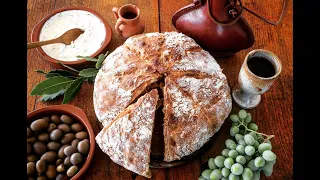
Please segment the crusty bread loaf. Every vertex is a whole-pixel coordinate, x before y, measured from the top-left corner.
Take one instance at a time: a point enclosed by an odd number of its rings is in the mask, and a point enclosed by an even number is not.
[[[164,157],[164,161],[171,161],[178,160],[185,156],[189,155],[201,147],[218,131],[230,112],[232,107],[232,101],[227,80],[216,60],[206,51],[201,48],[193,39],[181,33],[175,32],[156,33],[158,32],[136,35],[129,38],[105,59],[97,75],[94,86],[94,94],[93,99],[95,112],[99,121],[105,126],[107,126],[114,121],[117,116],[127,107],[144,93],[152,85],[164,79],[164,87],[161,85],[163,91],[164,135],[165,148]]]
[[[153,89],[138,99],[136,103],[130,105],[123,111],[110,123],[101,130],[95,139],[102,151],[109,155],[112,161],[140,175],[150,178],[151,174],[149,167],[151,142],[154,124],[155,112],[158,99],[158,93],[157,89]]]

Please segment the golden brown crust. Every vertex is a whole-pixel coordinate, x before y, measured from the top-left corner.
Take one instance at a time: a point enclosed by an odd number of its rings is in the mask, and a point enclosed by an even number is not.
[[[151,179],[151,173],[149,168],[151,143],[155,114],[156,106],[158,99],[158,93],[155,88],[138,99],[136,103],[132,104],[119,114],[116,119],[102,129],[96,137],[96,141],[101,150],[108,155],[113,161],[129,170]]]
[[[165,78],[164,97],[164,138],[165,146],[164,161],[169,161],[178,160],[185,156],[189,155],[200,148],[209,140],[211,136],[219,130],[225,119],[229,114],[231,110],[231,102],[230,91],[225,78],[222,74],[218,74],[213,78],[200,75],[190,76],[190,74],[183,75],[180,73],[177,75],[173,74]]]
[[[95,112],[99,121],[106,127],[113,123],[125,113],[129,113],[128,110],[124,111],[129,105],[151,88],[159,88],[163,93],[163,102],[164,106],[163,110],[164,114],[164,138],[165,144],[164,161],[170,161],[177,160],[192,153],[202,146],[218,131],[231,110],[231,102],[230,90],[226,78],[219,65],[211,55],[200,47],[193,39],[181,33],[175,32],[156,33],[139,34],[128,38],[122,46],[120,46],[107,57],[97,75],[95,82],[93,99]],[[165,84],[161,83],[157,85],[164,76]],[[158,101],[157,109],[162,103]]]
[[[139,57],[126,48],[120,47],[112,53],[106,58],[104,62],[109,62],[108,64],[104,63],[101,69],[98,73],[95,80],[93,96],[94,104],[94,109],[98,119],[104,126],[108,125],[115,117],[129,105],[145,90],[147,86],[157,81],[161,76],[152,65],[146,64],[140,61]]]

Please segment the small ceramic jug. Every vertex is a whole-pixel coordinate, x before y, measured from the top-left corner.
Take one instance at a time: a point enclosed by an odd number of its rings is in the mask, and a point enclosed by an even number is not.
[[[131,4],[127,4],[120,7],[121,8],[114,7],[112,10],[116,19],[117,19],[115,26],[115,29],[117,33],[121,36],[125,38],[129,38],[129,37],[134,35],[143,33],[145,28],[145,25],[143,20],[140,16],[140,9],[135,5]]]

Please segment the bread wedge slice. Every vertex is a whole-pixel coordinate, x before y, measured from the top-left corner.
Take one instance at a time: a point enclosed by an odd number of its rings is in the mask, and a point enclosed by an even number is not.
[[[113,162],[135,173],[148,178],[151,178],[151,172],[149,168],[152,136],[154,126],[156,106],[159,98],[158,89],[154,89],[139,98],[136,103],[132,104],[119,114],[112,123],[102,129],[95,138],[97,143],[102,151],[108,155]]]
[[[164,97],[164,118],[163,131],[165,147],[164,154],[164,161],[169,162],[180,159],[191,154],[201,148],[204,144],[208,142],[213,135],[219,130],[230,112],[232,107],[232,100],[230,96],[230,90],[228,86],[224,75],[219,74],[212,78],[202,74],[174,73],[165,78]]]

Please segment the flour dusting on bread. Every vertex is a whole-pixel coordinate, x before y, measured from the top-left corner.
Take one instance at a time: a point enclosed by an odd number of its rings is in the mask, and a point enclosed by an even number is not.
[[[117,153],[111,152],[120,142],[124,149],[133,144],[125,144],[125,139],[117,139],[106,132],[112,130],[104,130],[112,127],[113,134],[132,133],[129,129],[136,123],[130,124],[130,121],[134,120],[133,114],[129,116],[123,116],[123,113],[128,113],[128,108],[132,108],[141,98],[148,89],[164,78],[164,83],[161,87],[163,94],[163,99],[158,102],[163,102],[164,124],[163,123],[164,147],[164,161],[168,162],[180,159],[191,154],[201,148],[221,127],[224,121],[228,116],[232,107],[232,101],[228,84],[227,79],[216,60],[206,51],[201,48],[193,39],[181,33],[175,32],[167,32],[163,33],[156,32],[136,35],[129,38],[105,59],[96,77],[93,94],[94,109],[99,121],[103,124],[104,128],[96,138],[104,152],[108,154],[112,160],[130,170],[147,177],[146,174],[141,173],[141,169],[137,171],[138,165],[126,162],[131,159],[125,156],[119,148]],[[146,124],[139,122],[139,134],[131,134],[130,137],[136,140],[140,138],[144,139],[150,136],[149,125],[145,119]],[[148,113],[142,110],[141,111],[139,117],[148,117],[142,113]],[[140,156],[141,151],[135,153]],[[147,152],[144,156],[150,156]],[[119,122],[125,122],[129,124],[124,124]]]

